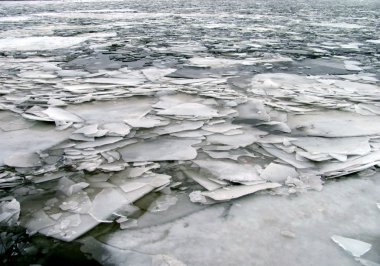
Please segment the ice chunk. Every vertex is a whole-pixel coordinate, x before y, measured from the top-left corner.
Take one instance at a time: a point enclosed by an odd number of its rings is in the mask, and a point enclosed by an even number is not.
[[[78,116],[74,114],[63,109],[58,108],[54,107],[49,107],[49,108],[41,112],[44,113],[46,115],[51,119],[55,121],[74,122],[82,122],[83,120]]]
[[[92,207],[90,211],[91,216],[92,216],[97,220],[102,222],[106,220],[112,213],[116,211],[124,205],[128,203],[126,199],[121,192],[120,193],[117,189],[111,188],[104,189],[96,195],[92,203]]]
[[[67,196],[70,196],[76,193],[89,186],[89,184],[85,182],[81,182],[77,183],[74,182],[70,179],[66,177],[62,177],[59,181],[57,186],[57,190],[62,192],[63,193]]]
[[[201,191],[194,191],[190,193],[189,196],[191,202],[198,203],[207,204],[208,202],[206,198],[202,193]]]
[[[84,82],[98,84],[111,84],[127,86],[136,86],[141,84],[145,81],[140,78],[130,77],[132,78],[97,78],[85,79]]]
[[[121,137],[101,137],[103,138],[99,138],[94,141],[90,142],[80,143],[75,145],[75,148],[80,149],[85,149],[98,147],[106,145],[115,143],[120,141],[124,139]]]
[[[73,132],[73,134],[83,134],[88,137],[92,137],[94,135],[98,132],[98,124],[94,124],[90,125],[84,126],[83,127],[78,129]]]
[[[231,123],[218,123],[220,124],[207,125],[202,127],[202,129],[203,129],[210,132],[217,133],[225,133],[229,131],[242,128],[242,126],[230,124]]]
[[[272,163],[271,163],[261,172],[260,176],[264,179],[274,182],[278,182],[283,183],[289,177],[294,178],[298,177],[298,174],[294,167],[289,166],[280,164]]]
[[[147,166],[135,167],[131,167],[127,169],[126,170],[125,172],[128,177],[133,178],[141,176],[143,174],[148,171],[152,169],[155,169],[160,168],[160,165],[156,163],[157,164],[152,164]]]
[[[152,99],[147,97],[143,98],[133,98],[114,101],[102,101],[94,102],[78,105],[72,105],[65,109],[68,111],[74,113],[79,116],[85,120],[87,124],[94,124],[96,123],[101,124],[114,122],[119,123],[124,120],[133,119],[138,119],[144,117],[151,109]]]
[[[362,64],[361,63],[356,61],[352,61],[346,60],[345,62],[344,60],[345,67],[347,70],[352,71],[361,71],[364,69],[358,66]]]
[[[176,121],[166,126],[154,128],[151,132],[158,135],[169,134],[184,131],[191,130],[195,130],[203,126],[204,122],[200,121]]]
[[[259,175],[256,168],[252,165],[246,164],[242,164],[231,161],[223,160],[225,161],[219,160],[194,160],[193,162],[202,168],[210,172],[215,177],[219,179],[231,181],[235,182],[258,181],[264,181]]]
[[[58,99],[50,98],[47,103],[50,106],[65,106],[67,105],[66,102],[65,102],[62,100]]]
[[[218,111],[214,109],[205,105],[198,103],[184,103],[156,112],[160,115],[178,116],[189,117],[197,118],[202,119],[208,119],[213,117],[217,117],[219,116]]]
[[[236,120],[240,122],[251,123],[262,121],[270,121],[270,117],[267,112],[265,108],[264,103],[262,100],[250,99],[246,103],[239,105],[237,108],[239,115]]]
[[[354,239],[344,237],[336,235],[333,235],[331,238],[333,241],[346,251],[351,254],[355,257],[360,257],[371,249],[372,245],[365,242]]]
[[[357,155],[363,155],[368,154],[371,150],[368,137],[357,137],[335,138],[307,137],[300,137],[295,140],[291,142],[301,148],[313,154],[323,153],[326,154],[334,154]]]
[[[175,71],[177,69],[171,68],[162,68],[164,69],[156,68],[146,68],[142,70],[142,72],[146,77],[146,78],[152,82],[156,82],[163,78],[167,75]]]
[[[154,255],[152,258],[152,266],[185,266],[187,265],[177,259],[168,255],[162,254],[158,254],[160,255]]]
[[[13,226],[17,224],[19,218],[20,212],[20,203],[15,199],[13,199],[9,201],[1,201],[0,204],[0,225]]]
[[[125,193],[126,191],[125,198],[128,200],[129,204],[133,202],[155,189],[163,187],[169,184],[170,182],[171,176],[160,174],[154,174],[149,176],[141,177],[137,180],[133,180],[124,182],[120,187]]]
[[[380,39],[378,40],[367,40],[366,42],[372,43],[375,44],[380,44]]]
[[[294,134],[325,137],[345,137],[366,136],[379,134],[380,130],[380,116],[364,116],[353,113],[337,111],[326,111],[328,112],[291,116],[288,117],[288,124]],[[330,119],[326,119],[327,116]]]
[[[192,145],[198,144],[202,141],[197,140],[183,139],[168,137],[166,138],[160,138],[153,140],[146,141],[142,141],[138,143],[130,145],[119,150],[124,161],[128,162],[151,161],[181,160],[188,160],[195,159],[197,155],[197,151]]]
[[[44,72],[36,71],[26,71],[18,74],[16,75],[22,78],[35,79],[52,79],[56,78],[56,76],[52,74]]]
[[[220,188],[224,185],[222,185],[213,181],[206,177],[203,173],[199,172],[194,171],[196,170],[188,169],[184,169],[181,171],[183,171],[185,175],[191,178],[205,188],[210,191],[212,191],[216,189]]]
[[[124,122],[131,126],[135,128],[151,128],[159,126],[164,126],[169,124],[171,122],[157,116],[147,116],[145,117],[137,118],[133,118],[125,119]]]
[[[44,228],[51,226],[55,224],[55,221],[50,218],[43,210],[38,210],[38,211],[31,213],[29,217],[24,218],[25,221],[21,224],[26,227],[28,232],[31,234],[33,234]]]
[[[102,128],[107,130],[108,131],[107,135],[112,136],[124,136],[128,135],[131,129],[129,126],[124,123],[108,123],[102,125]]]
[[[203,151],[211,157],[211,158],[218,159],[225,159],[238,160],[238,158],[243,157],[256,157],[254,154],[249,152],[245,150],[239,149],[233,149],[235,150],[223,151],[217,151],[205,150]]]
[[[148,211],[153,212],[159,212],[164,211],[170,208],[171,206],[176,204],[178,199],[177,198],[176,196],[172,195],[163,195],[158,198],[148,207]]]
[[[232,150],[240,147],[244,147],[248,146],[252,144],[258,140],[258,135],[255,134],[255,132],[249,131],[244,131],[242,132],[244,133],[235,135],[215,134],[207,136],[207,141],[211,144],[217,144],[221,145],[230,146]]]
[[[237,198],[263,190],[269,189],[276,188],[281,186],[281,184],[275,183],[262,183],[264,184],[249,185],[229,186],[218,189],[213,191],[203,192],[202,191],[202,195],[218,201],[224,201],[233,199]]]
[[[314,168],[315,166],[314,164],[309,161],[303,161],[297,160],[295,155],[291,154],[288,153],[273,146],[267,144],[264,146],[262,146],[265,150],[266,151],[272,155],[293,166],[297,168],[298,169],[310,168]]]

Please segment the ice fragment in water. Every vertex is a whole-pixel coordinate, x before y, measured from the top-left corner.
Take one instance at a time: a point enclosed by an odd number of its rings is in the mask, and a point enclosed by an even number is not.
[[[336,235],[333,235],[331,238],[333,241],[346,251],[351,254],[355,257],[360,257],[371,249],[372,245],[365,242],[354,239],[344,237]]]
[[[148,211],[153,212],[159,212],[164,211],[170,208],[171,206],[176,204],[178,199],[177,198],[176,196],[170,195],[163,195],[158,198],[149,206]]]

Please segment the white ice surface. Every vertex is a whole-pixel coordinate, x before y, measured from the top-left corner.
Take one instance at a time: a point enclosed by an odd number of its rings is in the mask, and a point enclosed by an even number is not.
[[[380,192],[379,175],[368,179],[351,178],[337,182],[330,182],[322,192],[310,192],[294,198],[275,197],[268,195],[251,195],[234,201],[232,205],[228,203],[215,205],[204,210],[193,213],[180,219],[176,218],[176,212],[166,213],[164,221],[160,224],[161,214],[147,214],[146,220],[150,225],[159,224],[155,226],[141,226],[125,232],[119,231],[98,239],[104,244],[97,247],[96,254],[107,254],[107,256],[94,255],[96,259],[106,265],[122,265],[121,257],[128,258],[146,256],[145,254],[166,254],[174,257],[188,265],[252,265],[278,265],[289,264],[298,266],[309,265],[337,265],[354,266],[358,265],[354,258],[339,248],[330,238],[333,234],[356,236],[365,241],[376,245],[362,258],[375,262],[380,261],[380,255],[377,251],[379,243],[377,239],[380,212],[372,206]],[[292,231],[294,238],[283,236],[285,231]],[[90,249],[89,243],[82,248]],[[169,215],[173,215],[172,221]]]

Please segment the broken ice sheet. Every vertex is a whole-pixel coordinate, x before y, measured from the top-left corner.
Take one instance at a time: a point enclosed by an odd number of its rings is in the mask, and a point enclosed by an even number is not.
[[[55,107],[49,107],[49,108],[41,112],[44,113],[46,115],[51,119],[55,121],[74,122],[82,122],[83,120],[78,116],[63,109],[62,109]]]
[[[319,137],[353,137],[360,136],[377,135],[380,131],[380,116],[364,116],[349,112],[333,111],[326,111],[328,112],[289,116],[288,119],[288,124],[294,133],[295,134]],[[349,130],[346,129],[348,125]],[[330,119],[326,119],[327,116]]]
[[[182,103],[170,108],[168,108],[164,110],[158,111],[157,114],[162,115],[173,116],[188,117],[202,119],[209,119],[213,117],[217,117],[219,116],[218,111],[214,109],[205,105],[198,103]]]
[[[103,124],[101,127],[109,132],[106,133],[108,134],[106,135],[113,136],[124,136],[128,135],[131,129],[129,126],[124,123],[106,123],[108,124]]]
[[[0,131],[0,143],[1,147],[0,154],[0,165],[4,164],[6,159],[11,166],[20,167],[32,167],[38,165],[39,158],[36,152],[42,151],[51,147],[59,143],[68,138],[71,133],[71,130],[59,131],[55,130],[54,126],[38,123],[28,129],[24,129],[6,132]]]
[[[13,154],[9,156],[4,159],[4,164],[11,167],[36,167],[41,165],[41,161],[39,155],[36,153],[13,153]]]
[[[308,137],[299,137],[295,140],[291,142],[299,147],[313,154],[321,153],[328,154],[333,154],[356,155],[363,155],[368,154],[371,150],[368,137],[356,137],[334,138]]]
[[[170,121],[164,118],[157,116],[147,115],[147,116],[139,118],[132,118],[124,119],[124,122],[131,126],[131,127],[138,128],[151,128],[155,127],[168,125],[170,122]]]
[[[266,133],[259,130],[249,129],[244,129],[240,134],[232,135],[226,135],[226,133],[222,134],[214,134],[207,136],[207,141],[211,144],[219,145],[223,145],[231,147],[231,149],[235,149],[240,147],[244,147],[248,146],[252,144],[258,140],[260,135],[265,135]]]
[[[202,195],[210,198],[217,201],[224,201],[233,199],[237,198],[254,193],[258,191],[269,189],[271,189],[281,187],[281,184],[275,183],[261,183],[263,184],[249,185],[244,185],[228,186],[211,191],[203,192],[201,193]]]
[[[154,140],[142,141],[138,143],[130,145],[119,150],[121,154],[124,161],[129,162],[159,161],[174,160],[188,160],[195,159],[197,155],[197,150],[192,146],[200,143],[202,141],[196,140],[186,139],[182,139],[170,137],[162,137]]]
[[[217,189],[223,187],[223,185],[215,182],[208,178],[206,173],[201,171],[196,171],[192,169],[181,169],[184,173],[186,176],[191,178],[205,188],[210,191],[216,190]]]
[[[116,100],[112,101],[100,101],[88,103],[77,105],[72,105],[65,109],[69,112],[75,113],[78,117],[79,116],[85,120],[87,124],[94,124],[96,123],[101,124],[114,122],[119,123],[129,119],[138,119],[144,117],[151,109],[151,105],[153,102],[153,100],[146,97],[134,97],[129,99]]]
[[[203,169],[208,171],[215,177],[222,180],[226,180],[234,182],[261,181],[265,182],[259,175],[258,171],[253,165],[247,164],[243,164],[228,160],[194,160],[193,162],[197,165]]]
[[[355,257],[359,257],[366,253],[371,249],[372,245],[368,243],[358,240],[344,237],[336,235],[332,235],[331,239],[342,248],[353,256]]]

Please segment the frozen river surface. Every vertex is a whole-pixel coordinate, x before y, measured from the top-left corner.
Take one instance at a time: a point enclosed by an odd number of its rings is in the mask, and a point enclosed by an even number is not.
[[[376,0],[350,1],[253,1],[148,1],[0,1],[0,246],[1,264],[17,265],[69,263],[116,265],[353,265],[375,266],[380,264],[380,88],[380,2]]]

